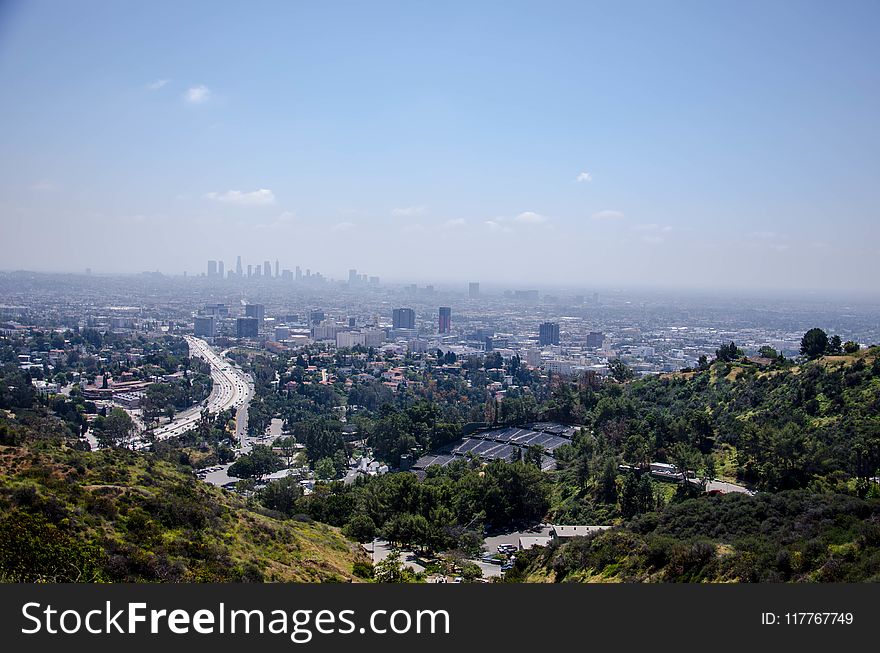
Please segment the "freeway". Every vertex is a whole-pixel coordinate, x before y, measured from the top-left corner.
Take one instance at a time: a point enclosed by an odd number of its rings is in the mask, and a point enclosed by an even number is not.
[[[171,422],[154,429],[153,434],[159,440],[181,435],[197,423],[202,409],[206,406],[212,414],[231,408],[236,408],[236,437],[241,442],[247,426],[247,407],[253,395],[253,383],[250,377],[234,364],[223,358],[209,345],[204,340],[190,336],[184,336],[189,346],[191,356],[203,358],[210,364],[213,383],[212,391],[205,403],[195,405],[177,414]]]

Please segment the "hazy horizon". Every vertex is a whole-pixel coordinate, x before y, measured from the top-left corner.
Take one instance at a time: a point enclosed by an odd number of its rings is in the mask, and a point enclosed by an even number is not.
[[[208,259],[223,260],[227,270],[271,260],[344,280],[350,267],[385,280],[581,287],[655,287],[688,290],[833,292],[874,295],[880,272],[880,199],[877,116],[880,112],[876,3],[651,3],[450,3],[427,7],[403,3],[302,5],[291,3],[50,3],[4,3],[0,9],[0,140],[0,224],[3,240],[1,269],[69,272],[201,274]]]

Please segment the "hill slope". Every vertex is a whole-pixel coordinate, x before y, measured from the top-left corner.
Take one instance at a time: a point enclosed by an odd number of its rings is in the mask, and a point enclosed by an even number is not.
[[[120,450],[78,451],[52,439],[22,442],[16,446],[0,446],[0,580],[28,582],[43,581],[100,582],[351,581],[354,563],[368,563],[362,551],[333,528],[316,522],[280,519],[234,495],[198,481],[172,465],[148,455]]]

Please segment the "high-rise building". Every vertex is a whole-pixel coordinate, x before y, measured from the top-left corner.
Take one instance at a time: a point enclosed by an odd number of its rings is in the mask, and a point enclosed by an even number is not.
[[[283,280],[286,281],[293,281],[293,273],[292,271],[288,269],[283,269],[281,275]]]
[[[236,274],[239,278],[242,277],[243,271],[242,267],[241,256],[239,256],[241,255],[237,256],[236,269]]]
[[[227,305],[223,303],[214,303],[212,304],[206,304],[203,312],[207,315],[212,316],[219,317],[228,317],[229,313],[229,309]]]
[[[560,341],[559,332],[559,323],[545,322],[540,324],[539,329],[539,346],[554,345],[558,345]]]
[[[264,320],[265,314],[265,306],[262,304],[245,304],[245,316],[248,317],[256,318],[260,326],[262,326]]]
[[[348,321],[349,327],[350,328],[354,328],[356,325],[356,318],[354,317],[349,317]]]
[[[216,318],[212,315],[207,316],[196,316],[194,319],[194,335],[197,337],[206,337],[213,338],[216,334]]]
[[[587,335],[586,342],[586,346],[593,348],[601,348],[603,345],[605,337],[603,332],[591,332]]]
[[[393,329],[415,329],[415,311],[411,308],[397,308],[393,309],[392,318]]]
[[[451,307],[440,307],[439,311],[438,333],[442,334],[448,334],[451,330]]]
[[[236,321],[236,335],[240,338],[254,338],[258,337],[259,331],[259,320],[254,317],[239,317]]]
[[[221,279],[226,277],[225,276],[225,267],[224,263],[222,260],[218,261],[218,267],[217,271],[218,275]]]
[[[275,264],[275,276],[277,279],[280,275],[280,271],[279,273],[280,268],[280,264],[278,259],[276,259]]]
[[[207,277],[215,277],[217,274],[217,260],[209,260],[207,266]]]
[[[302,272],[301,267],[297,265],[295,269],[295,277],[296,281],[300,281],[302,278]]]
[[[358,274],[356,269],[349,269],[348,280],[349,286],[353,286],[357,285],[359,279]]]
[[[324,311],[319,309],[311,311],[309,315],[309,320],[311,325],[317,325],[324,321],[325,317]]]
[[[480,286],[479,282],[470,282],[469,285],[469,297],[473,299],[474,298],[478,298],[480,294]]]
[[[252,277],[253,275],[253,268],[252,264],[248,264],[247,269],[247,274],[248,278]]]
[[[270,278],[271,276],[271,264],[269,260],[265,260],[263,266],[263,274],[266,278]]]

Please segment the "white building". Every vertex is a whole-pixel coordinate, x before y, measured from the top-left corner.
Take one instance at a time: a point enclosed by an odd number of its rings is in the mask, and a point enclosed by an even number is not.
[[[358,345],[363,346],[365,345],[365,334],[357,331],[342,331],[336,334],[336,344],[337,348],[351,348]]]

